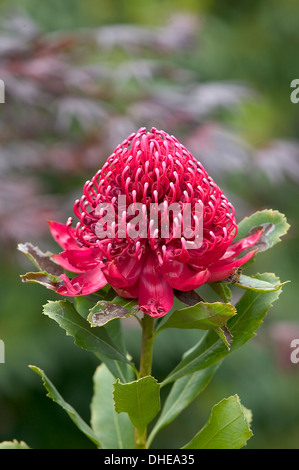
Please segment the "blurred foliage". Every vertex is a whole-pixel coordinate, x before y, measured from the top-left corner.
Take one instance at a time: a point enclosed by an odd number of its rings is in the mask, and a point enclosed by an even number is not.
[[[17,438],[36,448],[76,448],[90,445],[52,402],[46,399],[40,383],[27,366],[33,363],[45,370],[65,398],[88,420],[93,373],[96,366],[94,358],[86,355],[41,313],[42,305],[55,296],[37,285],[22,285],[19,276],[28,266],[16,249],[17,242],[32,241],[45,250],[58,251],[48,234],[47,217],[63,222],[72,212],[73,201],[81,195],[82,185],[102,164],[121,140],[141,126],[155,126],[175,135],[199,159],[235,205],[238,220],[256,210],[270,207],[285,213],[292,227],[287,238],[270,252],[260,255],[247,272],[274,272],[283,280],[292,280],[269,315],[257,338],[223,364],[207,389],[172,425],[165,428],[154,445],[161,448],[174,448],[182,444],[180,436],[190,437],[208,417],[211,407],[225,396],[238,393],[246,407],[253,410],[253,429],[255,436],[249,443],[250,448],[299,448],[299,413],[296,401],[299,377],[298,365],[289,363],[290,340],[298,334],[297,287],[299,148],[299,106],[290,102],[290,83],[297,73],[299,6],[292,0],[257,1],[175,0],[150,0],[146,2],[114,0],[18,1],[1,0],[0,5],[0,77],[6,83],[6,103],[0,106],[0,235],[1,245],[0,294],[0,338],[5,341],[6,364],[0,364],[0,441]],[[154,367],[156,376],[160,377],[180,360],[181,355],[197,337],[197,333],[172,330],[170,335],[157,342]],[[125,322],[128,350],[138,359],[141,332],[129,322]]]

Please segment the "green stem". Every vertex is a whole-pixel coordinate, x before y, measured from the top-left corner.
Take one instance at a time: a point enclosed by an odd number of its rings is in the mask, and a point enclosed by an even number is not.
[[[154,333],[154,318],[145,313],[142,322],[142,337],[141,354],[140,361],[139,378],[151,375],[153,353]],[[138,430],[136,427],[135,434],[135,449],[145,449],[146,447],[147,431],[146,427],[144,430]]]
[[[151,375],[152,363],[153,352],[154,332],[154,318],[145,313],[142,322],[142,342],[141,351],[140,364],[139,379],[146,376]]]

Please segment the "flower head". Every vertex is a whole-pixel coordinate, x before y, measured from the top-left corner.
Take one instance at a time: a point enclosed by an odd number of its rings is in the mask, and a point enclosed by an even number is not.
[[[65,269],[79,274],[70,280],[64,273],[61,277],[64,284],[57,291],[60,295],[73,296],[86,295],[98,290],[108,283],[121,297],[138,298],[140,309],[153,317],[164,316],[173,306],[173,289],[184,291],[192,290],[207,282],[213,282],[225,279],[253,256],[256,250],[249,252],[241,258],[236,258],[242,251],[254,245],[261,236],[261,231],[234,243],[237,227],[234,208],[203,167],[176,138],[154,128],[148,131],[143,127],[120,144],[93,178],[84,184],[82,198],[74,203],[74,212],[80,221],[73,228],[71,217],[65,225],[50,221],[50,229],[54,238],[65,251],[52,257]],[[189,236],[183,230],[184,210],[189,207]],[[113,215],[113,220],[106,217],[108,212]],[[174,206],[178,211],[170,211]]]

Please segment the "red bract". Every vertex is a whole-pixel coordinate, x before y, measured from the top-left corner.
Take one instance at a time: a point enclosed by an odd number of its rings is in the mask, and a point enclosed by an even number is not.
[[[173,289],[184,291],[192,290],[207,282],[213,282],[225,279],[253,256],[256,250],[252,250],[240,258],[236,258],[242,251],[254,245],[261,236],[261,231],[233,243],[237,230],[233,206],[201,165],[176,138],[154,128],[149,133],[144,127],[132,135],[119,145],[94,177],[84,185],[82,198],[74,203],[74,213],[79,219],[77,226],[73,228],[71,217],[65,225],[50,221],[51,234],[64,250],[60,255],[53,255],[54,259],[67,270],[78,273],[72,280],[65,275],[61,276],[63,284],[56,292],[68,296],[80,296],[93,293],[109,283],[121,297],[138,298],[140,309],[153,317],[163,316],[173,307]],[[198,248],[188,249],[186,238],[176,236],[178,218],[170,218],[169,235],[163,238],[160,216],[158,230],[154,235],[150,233],[151,221],[150,214],[146,213],[147,237],[130,237],[132,217],[123,212],[121,217],[117,216],[113,227],[114,237],[98,237],[96,227],[103,214],[97,210],[100,203],[109,203],[118,214],[118,195],[126,196],[126,205],[142,203],[146,209],[151,204],[164,204],[168,207],[175,202],[182,207],[188,202],[191,206],[191,225],[193,230],[199,222],[194,210],[196,203],[202,208],[202,243]],[[120,232],[125,227],[125,237],[120,237]]]

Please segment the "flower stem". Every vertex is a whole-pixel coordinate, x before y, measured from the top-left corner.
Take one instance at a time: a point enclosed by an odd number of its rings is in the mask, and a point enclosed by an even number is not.
[[[152,363],[153,352],[154,332],[154,318],[148,315],[149,314],[144,314],[142,321],[142,343],[141,350],[140,365],[139,378],[146,376],[151,375]]]
[[[139,378],[151,375],[153,353],[154,333],[154,318],[145,313],[142,322],[142,337],[141,354],[140,361]],[[136,428],[135,433],[135,449],[145,449],[146,447],[147,431],[146,427],[143,431]]]

